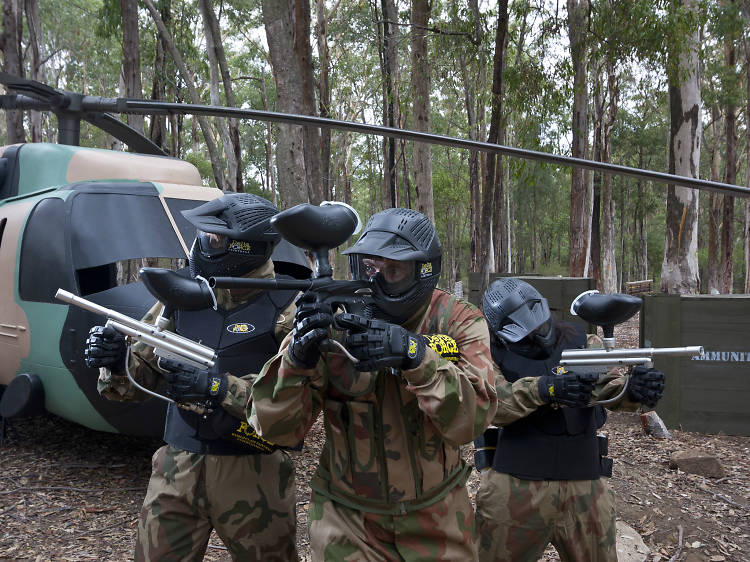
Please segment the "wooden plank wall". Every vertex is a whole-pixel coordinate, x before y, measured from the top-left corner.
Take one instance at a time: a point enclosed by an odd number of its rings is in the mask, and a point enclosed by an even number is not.
[[[664,372],[667,378],[664,396],[656,409],[668,427],[680,427],[684,430],[737,435],[750,435],[750,295],[694,295],[688,296],[650,295],[644,297],[644,305],[641,314],[641,345],[645,347],[661,347],[701,345],[705,348],[705,356],[699,359],[677,358],[657,360],[654,365]]]

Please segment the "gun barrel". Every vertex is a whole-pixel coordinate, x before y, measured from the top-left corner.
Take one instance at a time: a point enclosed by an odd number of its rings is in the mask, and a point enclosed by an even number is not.
[[[613,366],[622,365],[626,366],[639,365],[644,365],[650,362],[652,358],[646,357],[635,357],[630,357],[595,358],[563,359],[560,360],[560,365],[569,367],[582,366]]]
[[[199,366],[213,367],[215,354],[213,349],[176,334],[158,329],[157,327],[137,320],[61,289],[57,290],[55,297],[59,300],[107,318],[107,323],[120,332],[157,349],[163,349],[175,355],[196,362]]]
[[[242,289],[277,290],[293,290],[306,291],[313,287],[313,280],[305,279],[266,279],[235,277],[210,277],[208,281],[210,287],[231,289],[236,288]]]
[[[607,351],[603,349],[575,350],[565,350],[562,354],[562,359],[591,359],[595,358],[610,359],[626,357],[648,357],[650,358],[664,356],[694,356],[703,354],[703,346],[689,346],[687,347],[655,348],[642,348],[628,349],[620,348]]]
[[[157,350],[155,354],[160,355],[158,350],[162,349],[173,354],[178,357],[194,362],[201,367],[210,368],[214,366],[214,351],[210,348],[171,333],[149,329],[143,330],[136,329],[113,320],[109,320],[107,324],[124,334],[136,340],[141,341]]]

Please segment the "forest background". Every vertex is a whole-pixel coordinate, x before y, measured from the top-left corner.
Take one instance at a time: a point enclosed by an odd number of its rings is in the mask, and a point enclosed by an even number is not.
[[[101,96],[140,98],[272,110],[399,127],[749,186],[750,134],[750,0],[497,0],[137,0],[2,0],[2,70],[66,90]],[[196,164],[206,185],[263,195],[283,208],[305,201],[340,200],[353,204],[364,218],[392,205],[416,208],[435,220],[444,248],[442,286],[450,288],[470,271],[552,275],[593,276],[605,292],[621,291],[627,281],[651,278],[664,293],[750,293],[750,201],[726,195],[479,152],[318,128],[194,116],[122,116],[172,155]],[[18,142],[56,142],[56,119],[38,112],[5,111],[0,145]],[[83,124],[81,139],[85,146],[125,149],[105,133]]]

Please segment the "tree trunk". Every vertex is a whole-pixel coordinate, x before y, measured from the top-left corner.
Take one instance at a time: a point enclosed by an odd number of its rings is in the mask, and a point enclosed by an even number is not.
[[[278,199],[278,193],[276,187],[276,176],[274,173],[274,164],[272,130],[272,124],[269,120],[265,125],[266,129],[265,146],[265,152],[266,174],[267,182],[266,187],[268,191],[267,198],[272,201],[275,206],[279,206]],[[267,93],[265,68],[261,65],[261,91],[264,110],[270,110]]]
[[[708,215],[708,255],[712,259],[708,259],[707,278],[707,293],[712,294],[722,293],[719,278],[719,273],[721,261],[715,257],[721,255],[719,250],[722,195],[713,191],[708,194],[709,203]],[[721,119],[721,114],[716,104],[712,108],[712,119],[711,123],[712,137],[712,142],[710,156],[710,175],[711,181],[720,181],[721,156],[719,148],[719,126]]]
[[[122,23],[122,75],[125,91],[121,94],[125,97],[141,99],[143,97],[141,75],[140,50],[138,15],[138,4],[129,0],[120,0]],[[128,114],[126,118],[128,125],[140,133],[144,134],[144,115]]]
[[[746,122],[745,128],[746,136],[746,186],[750,188],[750,126],[747,121],[747,116],[750,116],[750,70],[750,44],[746,37],[744,40],[744,46],[746,61],[746,112],[745,110]],[[745,198],[744,234],[743,238],[745,267],[744,276],[744,293],[750,293],[750,198]],[[746,21],[750,20],[750,13],[744,13]]]
[[[330,62],[328,43],[328,18],[324,0],[316,0],[316,24],[315,28],[317,43],[319,63],[319,107],[320,117],[330,118],[331,93],[329,84]],[[333,183],[330,176],[331,142],[331,130],[323,127],[320,131],[321,136],[320,169],[321,183],[324,199],[333,199]]]
[[[23,77],[24,73],[22,59],[23,13],[21,0],[3,0],[3,31],[0,37],[0,48],[3,52],[4,64],[3,70],[7,73]],[[26,141],[23,123],[23,112],[19,110],[5,110],[8,140],[8,144],[22,143]]]
[[[737,153],[736,108],[732,94],[736,87],[736,53],[733,41],[730,37],[726,41],[724,50],[726,71],[729,75],[727,84],[724,88],[728,93],[725,111],[726,157],[724,183],[735,184],[737,175]],[[726,194],[723,198],[721,237],[721,268],[719,277],[721,289],[721,293],[728,294],[733,293],[733,262],[734,240],[734,197]]]
[[[41,54],[41,49],[44,45],[40,44],[41,34],[41,21],[39,17],[39,7],[38,0],[25,0],[24,5],[29,33],[29,50],[31,54],[31,58],[30,79],[41,82],[45,82],[42,69]],[[32,110],[29,114],[30,131],[31,142],[42,142],[42,112]]]
[[[153,67],[153,76],[151,100],[166,100],[167,78],[167,69],[165,53],[167,48],[161,35],[157,34]],[[167,136],[167,115],[152,115],[149,137],[152,142],[164,149],[168,148],[171,155],[177,157],[177,153],[173,143],[169,143]],[[164,0],[160,4],[160,14],[166,28],[171,29],[171,2]]]
[[[499,138],[500,122],[502,115],[502,76],[505,64],[505,51],[508,26],[508,0],[499,0],[498,5],[498,14],[493,65],[493,80],[491,92],[491,110],[490,125],[487,139],[488,143],[497,143]],[[481,248],[481,270],[482,274],[480,290],[480,294],[484,293],[489,283],[489,271],[494,268],[492,247],[493,248],[491,219],[494,206],[496,162],[499,156],[493,153],[487,153],[486,158],[482,199],[481,228],[482,239]]]
[[[670,127],[669,158],[669,173],[688,177],[698,177],[701,139],[701,107],[698,51],[699,43],[699,34],[697,29],[690,33],[686,50],[678,55],[677,64],[678,70],[669,75]],[[700,288],[697,253],[698,197],[697,190],[669,184],[667,191],[666,222],[666,236],[661,277],[661,291],[670,294],[697,294]],[[681,0],[684,6],[695,9],[696,0]]]
[[[469,151],[469,187],[470,209],[469,213],[471,258],[469,271],[474,272],[480,271],[480,257],[481,239],[480,220],[481,198],[479,176],[479,151]],[[475,81],[470,78],[467,62],[462,52],[458,54],[464,90],[464,100],[466,108],[469,135],[472,140],[479,140],[479,132],[475,109],[476,98]]]
[[[601,222],[602,230],[602,284],[603,292],[607,294],[617,292],[618,286],[617,279],[615,221],[615,203],[612,194],[612,175],[604,174],[602,180]],[[617,108],[617,101],[618,95],[613,63],[608,60],[607,67],[607,81],[608,105],[607,120],[603,123],[602,146],[602,162],[609,163],[610,159],[611,133],[615,123]]]
[[[211,94],[213,104],[221,104],[218,83],[220,76],[224,91],[227,106],[235,107],[236,103],[234,98],[231,78],[224,48],[218,19],[215,13],[211,0],[199,0],[199,8],[204,21],[204,27],[206,31],[207,50],[209,59]],[[237,119],[218,119],[217,124],[221,132],[227,164],[227,171],[226,178],[229,191],[243,192],[243,176],[239,126]]]
[[[292,11],[289,3],[276,0],[263,0],[262,5],[263,18],[271,63],[277,92],[277,111],[289,113],[303,113],[303,106],[301,96],[302,84],[298,61],[294,47],[294,29],[292,23]],[[309,201],[309,196],[305,167],[303,134],[302,127],[295,125],[278,124],[279,130],[276,146],[277,183],[280,197],[279,206],[283,208]]]
[[[587,51],[585,36],[588,25],[589,0],[567,0],[569,33],[571,57],[574,73],[572,119],[572,143],[571,148],[572,156],[576,158],[588,158],[588,116]],[[571,171],[570,225],[569,234],[569,268],[571,276],[579,277],[585,274],[587,256],[589,229],[588,196],[588,172],[575,166]]]
[[[399,105],[398,86],[399,76],[398,53],[399,29],[398,24],[398,14],[394,0],[381,0],[381,5],[383,25],[382,30],[382,48],[380,49],[381,73],[383,77],[383,125],[391,127],[396,127],[399,120]],[[395,139],[387,137],[383,139],[384,177],[382,200],[383,208],[396,207],[397,203],[398,181],[396,155],[396,143]]]
[[[315,83],[313,72],[312,52],[310,42],[310,29],[311,21],[310,0],[293,0],[294,49],[298,61],[301,83],[302,114],[317,116],[317,111],[315,96]],[[304,156],[307,188],[309,201],[314,204],[318,204],[324,200],[324,192],[321,180],[320,162],[321,146],[320,128],[313,126],[303,126]]]
[[[430,96],[431,80],[426,31],[429,21],[431,9],[429,0],[412,0],[411,7],[411,21],[412,25],[411,40],[411,75],[413,98],[413,120],[415,131],[430,132]],[[434,223],[434,209],[430,145],[426,143],[415,142],[413,146],[414,179],[416,198],[417,210],[426,216]]]
[[[192,103],[201,105],[201,100],[196,88],[194,77],[181,55],[175,46],[172,37],[151,0],[142,0],[150,13],[165,44],[173,59],[188,90]],[[223,190],[223,175],[222,171],[223,165],[218,153],[209,122],[204,116],[196,116],[200,126],[212,165],[213,172],[217,187]]]
[[[592,175],[592,202],[590,248],[589,254],[590,258],[590,266],[588,270],[588,275],[596,280],[597,288],[602,290],[601,263],[601,216],[603,211],[601,203],[602,187],[602,178],[603,174],[599,171],[594,171]],[[593,107],[594,119],[593,128],[594,132],[593,159],[597,161],[602,161],[602,153],[604,109],[604,99],[601,81],[601,70],[598,64],[594,74],[594,94]]]

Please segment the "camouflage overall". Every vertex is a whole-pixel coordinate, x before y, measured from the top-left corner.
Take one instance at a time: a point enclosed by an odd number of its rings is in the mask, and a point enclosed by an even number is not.
[[[202,560],[212,529],[216,529],[234,560],[297,560],[294,466],[286,452],[276,451],[270,454],[234,455],[212,455],[192,453],[166,445],[156,451],[152,459],[152,472],[141,512],[136,543],[136,560]],[[129,365],[131,374],[138,383],[149,389],[158,391],[163,380],[157,367],[153,349],[143,344],[135,344],[130,348]],[[150,397],[132,385],[125,375],[102,368],[97,386],[100,394],[111,400],[140,401]],[[254,375],[243,373],[243,377],[228,375],[229,389],[221,405],[228,413],[244,421]],[[239,306],[254,296],[257,292],[218,290],[216,294],[218,305],[226,310]],[[277,340],[283,339],[292,329],[295,309],[292,303],[278,319],[274,332]],[[272,261],[252,273],[254,277],[268,278],[274,275]],[[158,302],[144,318],[144,322],[153,323],[162,307]],[[174,330],[172,320],[165,329]]]
[[[474,560],[473,517],[464,483],[469,468],[461,458],[459,446],[479,436],[495,412],[495,391],[487,325],[476,307],[435,289],[430,302],[403,326],[420,334],[444,334],[456,340],[461,357],[455,363],[428,347],[423,363],[416,369],[393,373],[386,369],[376,372],[357,372],[349,359],[341,353],[326,352],[313,370],[294,367],[285,351],[291,337],[282,344],[280,353],[268,362],[254,384],[252,410],[248,408],[249,419],[261,436],[281,445],[299,443],[319,414],[323,410],[326,440],[317,471],[310,484],[315,494],[311,510],[311,543],[314,560],[335,560],[339,554],[328,551],[331,540],[352,553],[352,559],[381,559],[388,553],[410,559],[429,553],[425,558],[437,560]]]

